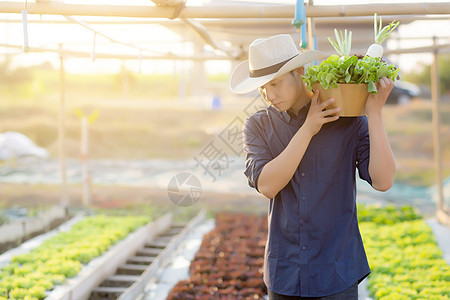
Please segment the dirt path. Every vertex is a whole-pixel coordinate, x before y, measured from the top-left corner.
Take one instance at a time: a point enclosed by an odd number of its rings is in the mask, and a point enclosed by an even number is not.
[[[92,189],[92,203],[94,207],[103,208],[112,208],[129,207],[135,205],[151,205],[168,209],[175,206],[170,200],[166,189],[120,186],[112,185],[110,186],[94,186]],[[60,203],[62,194],[61,187],[56,185],[39,185],[0,183],[0,206],[33,206],[52,205]],[[232,210],[262,212],[267,209],[267,199],[259,195],[255,192],[253,195],[248,193],[219,193],[207,191],[203,191],[201,197],[195,205],[216,211],[217,210]],[[69,206],[74,207],[81,207],[81,187],[77,185],[68,186]]]

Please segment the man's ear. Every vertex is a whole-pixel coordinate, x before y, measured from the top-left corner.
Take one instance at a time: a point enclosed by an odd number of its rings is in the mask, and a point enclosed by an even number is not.
[[[295,69],[295,72],[298,73],[296,74],[300,76],[304,75],[304,72],[305,70],[303,66],[302,67],[298,67],[300,68]]]
[[[300,67],[294,70],[294,73],[297,78],[300,78],[303,74],[304,76],[304,67],[302,67],[304,66]]]

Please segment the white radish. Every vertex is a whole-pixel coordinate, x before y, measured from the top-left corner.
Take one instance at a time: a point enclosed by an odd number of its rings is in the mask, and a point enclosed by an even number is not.
[[[365,55],[368,56],[381,58],[383,54],[383,49],[382,45],[383,41],[389,37],[390,37],[390,33],[401,23],[399,22],[394,20],[389,24],[382,28],[382,20],[380,16],[380,22],[378,27],[377,16],[375,12],[374,17],[374,30],[375,42],[368,49]]]
[[[375,57],[379,57],[381,58],[384,50],[382,45],[374,43],[368,49],[365,55],[368,56]]]

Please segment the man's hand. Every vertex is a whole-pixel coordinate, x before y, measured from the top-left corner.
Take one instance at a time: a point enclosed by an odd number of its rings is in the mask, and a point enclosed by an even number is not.
[[[386,77],[382,77],[376,85],[377,89],[377,94],[370,94],[367,100],[366,107],[366,112],[368,116],[374,113],[380,113],[383,107],[386,102],[389,95],[394,86],[394,82],[390,79]]]
[[[331,98],[324,102],[320,103],[318,99],[319,92],[320,91],[316,90],[311,100],[311,104],[305,123],[303,126],[313,137],[320,130],[323,124],[335,121],[339,118],[338,114],[341,108],[325,109],[336,100]]]

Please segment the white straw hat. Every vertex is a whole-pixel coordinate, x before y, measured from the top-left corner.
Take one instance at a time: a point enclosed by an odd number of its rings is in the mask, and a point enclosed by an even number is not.
[[[230,87],[233,92],[238,94],[242,94],[250,92],[262,86],[268,82],[278,77],[315,60],[323,59],[324,55],[320,51],[312,50],[300,53],[297,48],[291,36],[287,34],[281,34],[266,38],[258,38],[249,45],[249,59],[239,64],[232,73],[230,81]]]

